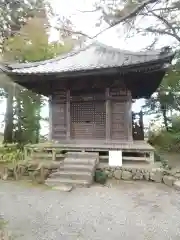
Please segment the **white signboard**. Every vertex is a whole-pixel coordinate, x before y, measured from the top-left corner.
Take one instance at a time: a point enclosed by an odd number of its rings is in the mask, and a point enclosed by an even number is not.
[[[117,150],[119,151],[109,151],[109,166],[122,166],[122,151],[121,151]]]

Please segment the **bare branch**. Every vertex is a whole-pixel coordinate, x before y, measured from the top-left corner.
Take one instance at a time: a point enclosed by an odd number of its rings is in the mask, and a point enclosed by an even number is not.
[[[162,30],[160,30],[152,28],[146,28],[145,31],[153,33],[156,33],[162,35],[168,35],[174,37],[174,34],[165,30],[160,29]]]
[[[158,0],[146,0],[143,2],[128,14],[127,15],[122,17],[117,21],[112,24],[108,27],[101,31],[92,38],[95,38],[104,32],[121,23],[136,16],[140,11],[144,9],[147,5],[158,2]]]
[[[168,21],[169,20],[167,20],[163,17],[162,16],[155,13],[151,10],[147,9],[151,14],[157,18],[170,29],[168,30],[171,30],[174,38],[176,38],[176,40],[180,42],[180,38],[173,27]]]
[[[89,38],[87,39],[92,39],[94,38],[80,31],[75,31],[71,29],[69,29],[65,27],[59,27],[61,28],[56,27],[55,29],[59,31],[63,31],[69,33],[70,34],[74,34],[83,36]]]
[[[122,17],[118,20],[114,22],[111,26],[114,26],[126,20],[134,17],[142,10],[148,5],[154,3],[158,2],[158,0],[146,0],[144,1],[130,12],[130,13],[125,16]]]
[[[155,44],[157,43],[158,39],[156,36],[154,40],[148,47],[147,49],[146,47],[146,50],[150,50],[154,49]]]
[[[165,7],[163,8],[158,8],[152,9],[153,13],[155,11],[168,11],[166,12],[171,11],[176,11],[179,9],[176,7]]]

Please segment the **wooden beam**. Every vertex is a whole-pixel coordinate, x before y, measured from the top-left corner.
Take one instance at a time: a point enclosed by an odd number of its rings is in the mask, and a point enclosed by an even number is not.
[[[66,137],[68,141],[70,138],[70,129],[71,125],[69,124],[71,124],[70,113],[70,91],[69,88],[66,92]]]
[[[110,140],[111,138],[111,100],[109,98],[110,92],[109,88],[106,88],[106,94],[105,92],[106,100],[106,141]]]

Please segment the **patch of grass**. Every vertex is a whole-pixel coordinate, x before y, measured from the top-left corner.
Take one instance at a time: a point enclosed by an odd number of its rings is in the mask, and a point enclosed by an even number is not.
[[[7,226],[8,222],[2,219],[0,219],[0,230],[2,230]]]
[[[7,226],[8,222],[2,219],[0,219],[0,240],[14,240],[18,238],[16,236],[11,234],[7,228]]]
[[[158,153],[161,159],[169,165],[167,166],[171,166],[169,167],[176,169],[180,169],[180,153],[174,152],[170,152],[166,151],[158,150]]]

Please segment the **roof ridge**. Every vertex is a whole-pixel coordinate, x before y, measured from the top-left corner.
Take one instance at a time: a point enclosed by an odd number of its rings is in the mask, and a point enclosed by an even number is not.
[[[161,49],[153,50],[153,52],[149,50],[147,51],[140,51],[134,52],[130,50],[122,49],[108,45],[98,41],[96,41],[96,43],[97,45],[102,47],[107,48],[110,50],[113,50],[120,53],[125,53],[135,56],[142,56],[153,55],[157,55],[161,53]]]

